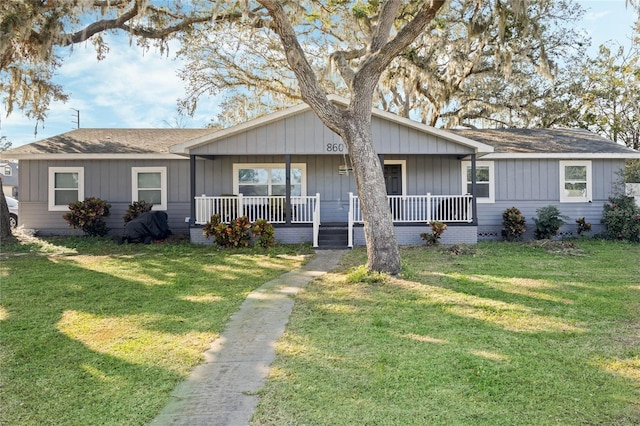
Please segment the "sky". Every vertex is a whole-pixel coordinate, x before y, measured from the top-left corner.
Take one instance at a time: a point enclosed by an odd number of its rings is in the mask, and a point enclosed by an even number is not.
[[[181,64],[153,50],[142,52],[138,47],[129,45],[127,36],[121,36],[104,60],[98,62],[92,44],[75,45],[73,49],[62,53],[64,61],[54,81],[61,84],[70,97],[66,103],[59,102],[52,104],[46,120],[38,125],[38,131],[34,136],[35,123],[16,110],[7,117],[5,109],[0,107],[0,136],[5,136],[15,147],[76,129],[77,123],[77,110],[79,110],[80,126],[84,128],[156,128],[179,127],[204,127],[219,113],[218,102],[215,97],[200,99],[198,108],[194,117],[180,117],[177,108],[177,100],[185,95],[185,86],[177,74]],[[592,49],[613,40],[628,46],[635,15],[625,5],[625,0],[576,0],[588,11],[578,26],[592,38]]]

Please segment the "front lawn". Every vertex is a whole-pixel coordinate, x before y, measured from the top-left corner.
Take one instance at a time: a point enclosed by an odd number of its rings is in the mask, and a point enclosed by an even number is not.
[[[477,247],[403,248],[404,272],[396,278],[367,277],[358,266],[367,259],[364,250],[354,250],[343,259],[342,269],[310,284],[297,298],[287,331],[279,342],[271,376],[262,394],[253,425],[572,425],[640,425],[640,245],[587,240],[570,243],[481,243]]]
[[[146,425],[167,403],[171,391],[203,358],[203,353],[224,328],[226,322],[250,292],[264,283],[300,265],[304,260],[299,251],[310,253],[309,247],[281,247],[268,250],[217,251],[211,247],[196,246],[183,242],[148,245],[117,245],[110,240],[86,238],[58,238],[0,247],[0,424],[13,425]]]

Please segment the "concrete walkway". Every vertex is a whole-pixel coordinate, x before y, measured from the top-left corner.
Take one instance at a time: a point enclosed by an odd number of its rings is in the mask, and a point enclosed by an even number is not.
[[[271,363],[275,357],[275,342],[283,334],[294,303],[292,296],[310,281],[336,267],[344,252],[339,250],[322,250],[317,252],[313,259],[299,269],[287,273],[265,284],[251,293],[232,317],[223,333],[205,353],[205,362],[197,367],[186,381],[177,386],[173,392],[170,402],[151,424],[156,426],[165,425],[216,425],[239,426],[248,424],[258,403],[256,393],[264,385]]]

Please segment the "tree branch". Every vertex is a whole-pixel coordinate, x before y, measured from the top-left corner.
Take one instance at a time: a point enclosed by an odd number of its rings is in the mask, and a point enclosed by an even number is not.
[[[383,4],[382,9],[379,14],[378,23],[375,25],[370,46],[370,53],[376,52],[383,47],[388,40],[391,30],[401,2],[398,0],[389,0]]]
[[[281,4],[276,0],[258,0],[259,3],[266,8],[273,20],[273,29],[278,35],[281,40],[289,65],[297,77],[302,97],[316,113],[324,124],[336,133],[341,135],[341,130],[335,123],[341,122],[343,118],[341,111],[329,101],[319,84],[316,75],[308,61],[291,24]]]
[[[376,52],[376,54],[367,59],[359,71],[368,72],[367,68],[372,68],[376,72],[381,73],[399,53],[411,43],[426,27],[433,19],[442,6],[446,3],[446,0],[434,0],[432,1],[426,0],[410,22],[403,27],[394,38],[382,46]]]
[[[330,61],[334,62],[338,68],[339,72],[349,88],[352,90],[355,73],[349,65],[347,61],[359,58],[365,55],[367,51],[365,48],[349,51],[336,51],[330,55]]]

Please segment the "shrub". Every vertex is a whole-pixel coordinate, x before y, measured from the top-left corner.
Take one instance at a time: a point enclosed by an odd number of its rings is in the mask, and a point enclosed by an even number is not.
[[[577,228],[577,232],[580,237],[583,233],[591,231],[591,223],[585,221],[587,220],[583,217],[576,219]]]
[[[514,241],[518,239],[522,234],[526,232],[525,223],[525,217],[521,213],[519,209],[515,207],[512,207],[505,210],[502,215],[503,220],[502,223],[503,227],[502,234],[507,241]]]
[[[110,216],[110,207],[112,206],[105,201],[95,197],[87,198],[83,201],[79,201],[69,204],[69,212],[63,215],[63,219],[73,228],[82,230],[87,236],[105,236],[109,229],[102,218]]]
[[[144,201],[136,201],[129,205],[123,218],[124,222],[127,223],[141,215],[143,213],[151,211],[153,204],[147,202],[143,200]]]
[[[634,198],[623,195],[618,195],[610,198],[604,206],[603,217],[601,221],[605,226],[605,238],[617,240],[626,240],[634,242],[640,242],[640,209],[635,203]]]
[[[263,219],[257,219],[255,223],[252,225],[251,230],[253,236],[260,247],[265,248],[275,245],[275,230],[272,224],[267,221]]]
[[[245,216],[237,218],[229,225],[220,221],[220,214],[215,214],[207,224],[203,227],[203,234],[209,238],[213,236],[215,239],[216,244],[222,247],[248,247],[251,240],[249,233],[251,226],[248,217]]]
[[[420,235],[423,240],[425,240],[427,245],[437,245],[442,234],[446,229],[447,225],[441,222],[437,221],[430,221],[428,225],[432,228],[430,233],[421,233]]]
[[[537,217],[534,217],[535,227],[534,234],[537,239],[549,239],[553,236],[557,235],[558,230],[565,222],[569,218],[566,216],[561,214],[559,210],[556,206],[551,205],[536,209]]]
[[[624,181],[628,183],[640,183],[640,160],[631,160],[626,162],[624,173]]]

